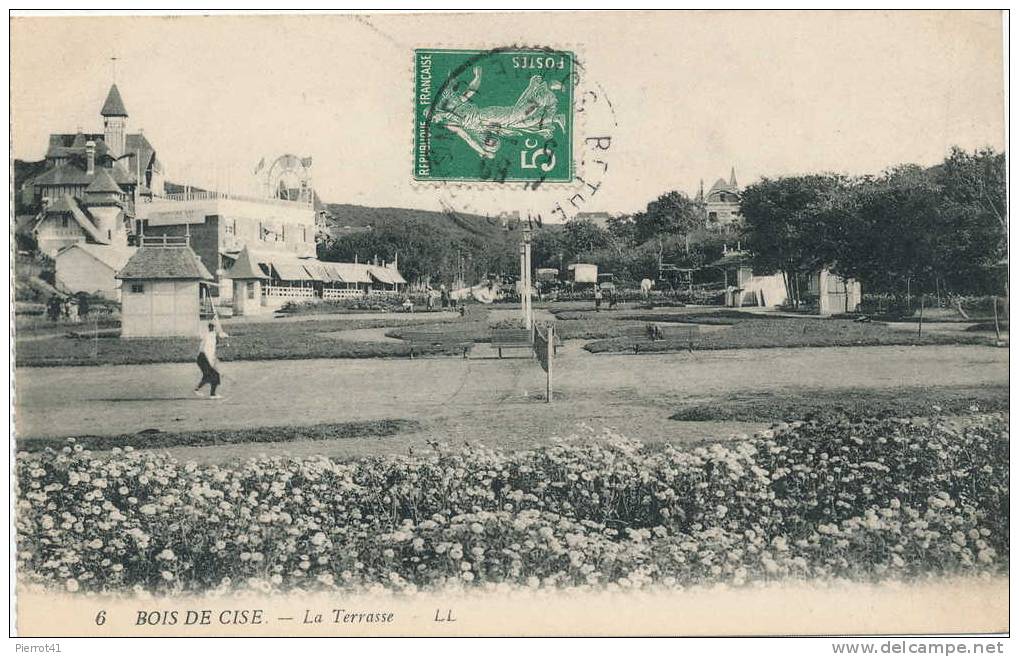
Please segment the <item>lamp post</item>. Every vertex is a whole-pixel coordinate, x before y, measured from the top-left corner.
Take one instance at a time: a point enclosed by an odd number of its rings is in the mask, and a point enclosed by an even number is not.
[[[533,323],[533,317],[531,299],[531,233],[530,226],[525,224],[523,230],[522,257],[522,269],[521,273],[522,291],[521,303],[523,310],[525,326],[526,330],[531,330]]]
[[[519,282],[520,302],[521,318],[525,325],[527,324],[527,313],[525,299],[525,281],[526,259],[525,246],[522,240],[519,245]]]

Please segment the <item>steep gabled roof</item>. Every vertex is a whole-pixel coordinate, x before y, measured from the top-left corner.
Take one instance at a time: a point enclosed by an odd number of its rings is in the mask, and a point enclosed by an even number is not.
[[[709,195],[717,191],[736,191],[725,179],[719,178],[711,187],[708,193]]]
[[[104,140],[104,134],[100,133],[51,133],[49,139],[49,146],[46,154],[46,158],[61,157],[67,157],[78,154],[84,154],[84,146],[89,140],[95,143],[97,157],[106,154],[108,148]]]
[[[143,133],[135,133],[126,135],[126,152],[136,154],[140,163],[139,167],[141,171],[146,171],[150,166],[157,171],[162,171],[162,166],[157,157],[155,149]],[[136,167],[133,161],[129,164],[132,170]]]
[[[77,199],[71,196],[64,194],[46,208],[43,220],[48,217],[61,214],[68,214],[72,216],[79,225],[94,242],[100,244],[108,244],[108,238],[100,233],[96,226],[86,213],[79,206]]]
[[[114,83],[110,89],[100,113],[104,117],[116,116],[127,117],[128,115],[118,88]]]
[[[101,194],[110,193],[123,194],[123,190],[118,185],[108,170],[104,168],[98,167],[92,181],[86,189],[86,193]]]
[[[62,249],[58,252],[57,258],[73,249],[79,249],[105,265],[115,272],[123,268],[135,252],[137,247],[126,246],[122,247],[107,245],[101,245],[78,242]]]
[[[32,179],[32,184],[38,186],[88,186],[99,176],[104,172],[118,185],[130,185],[136,182],[134,174],[124,169],[120,162],[111,167],[104,167],[97,164],[95,168],[96,173],[90,176],[77,159],[63,163],[46,171]]]
[[[143,246],[138,249],[115,277],[124,280],[132,279],[189,280],[213,280],[212,276],[191,248],[183,246]]]
[[[38,176],[32,181],[34,186],[59,185],[87,185],[92,182],[92,177],[87,174],[85,170],[71,163],[64,163],[46,171]]]
[[[58,158],[76,158],[84,162],[86,141],[93,141],[95,145],[97,165],[111,159],[103,134],[87,133],[51,133],[49,139],[49,145],[45,157],[49,159]],[[159,161],[154,148],[143,133],[126,134],[125,151],[133,158],[122,158],[119,162],[132,177],[137,166],[142,172],[151,167],[157,171],[162,171],[162,165]],[[140,165],[135,165],[134,156],[139,160]]]

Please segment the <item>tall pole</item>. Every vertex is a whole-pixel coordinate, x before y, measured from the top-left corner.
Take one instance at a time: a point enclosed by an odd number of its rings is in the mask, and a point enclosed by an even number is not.
[[[521,315],[526,328],[527,324],[527,312],[525,300],[525,276],[526,264],[525,247],[522,240],[519,246],[519,258],[520,268],[519,281],[520,297]]]
[[[524,231],[524,283],[523,298],[525,309],[525,328],[531,331],[533,324],[533,317],[531,293],[531,236],[530,227],[525,224]]]

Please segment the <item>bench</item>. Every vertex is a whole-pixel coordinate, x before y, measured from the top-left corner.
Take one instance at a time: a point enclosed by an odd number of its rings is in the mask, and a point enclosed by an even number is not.
[[[502,350],[506,349],[521,348],[532,349],[532,340],[531,331],[527,329],[493,329],[491,336],[491,346],[497,349],[499,358],[502,358]]]
[[[680,340],[686,340],[688,344],[688,350],[692,352],[695,338],[699,335],[700,325],[689,323],[678,323],[668,326],[652,323],[648,323],[640,326],[629,326],[624,331],[624,337],[642,338],[647,342],[655,342],[667,339]],[[633,342],[633,354],[640,353],[641,342]]]
[[[474,343],[466,334],[438,331],[420,331],[409,334],[410,350],[410,358],[414,359],[415,351],[424,352],[430,348],[438,346],[447,351],[460,351],[464,359],[468,358],[469,353],[473,347]]]

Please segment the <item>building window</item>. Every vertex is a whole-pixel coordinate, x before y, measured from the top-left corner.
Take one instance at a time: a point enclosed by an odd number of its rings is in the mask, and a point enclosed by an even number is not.
[[[247,290],[246,289],[247,295],[248,300],[254,299],[255,284],[252,280],[246,284]]]
[[[61,218],[61,227],[64,228],[68,228],[69,222],[69,218],[65,215],[64,214]]]
[[[144,293],[144,283],[132,283],[130,286],[130,292],[134,294],[140,294]]]
[[[718,218],[718,216],[716,212],[709,212],[708,214],[708,218],[709,222],[716,222]]]

